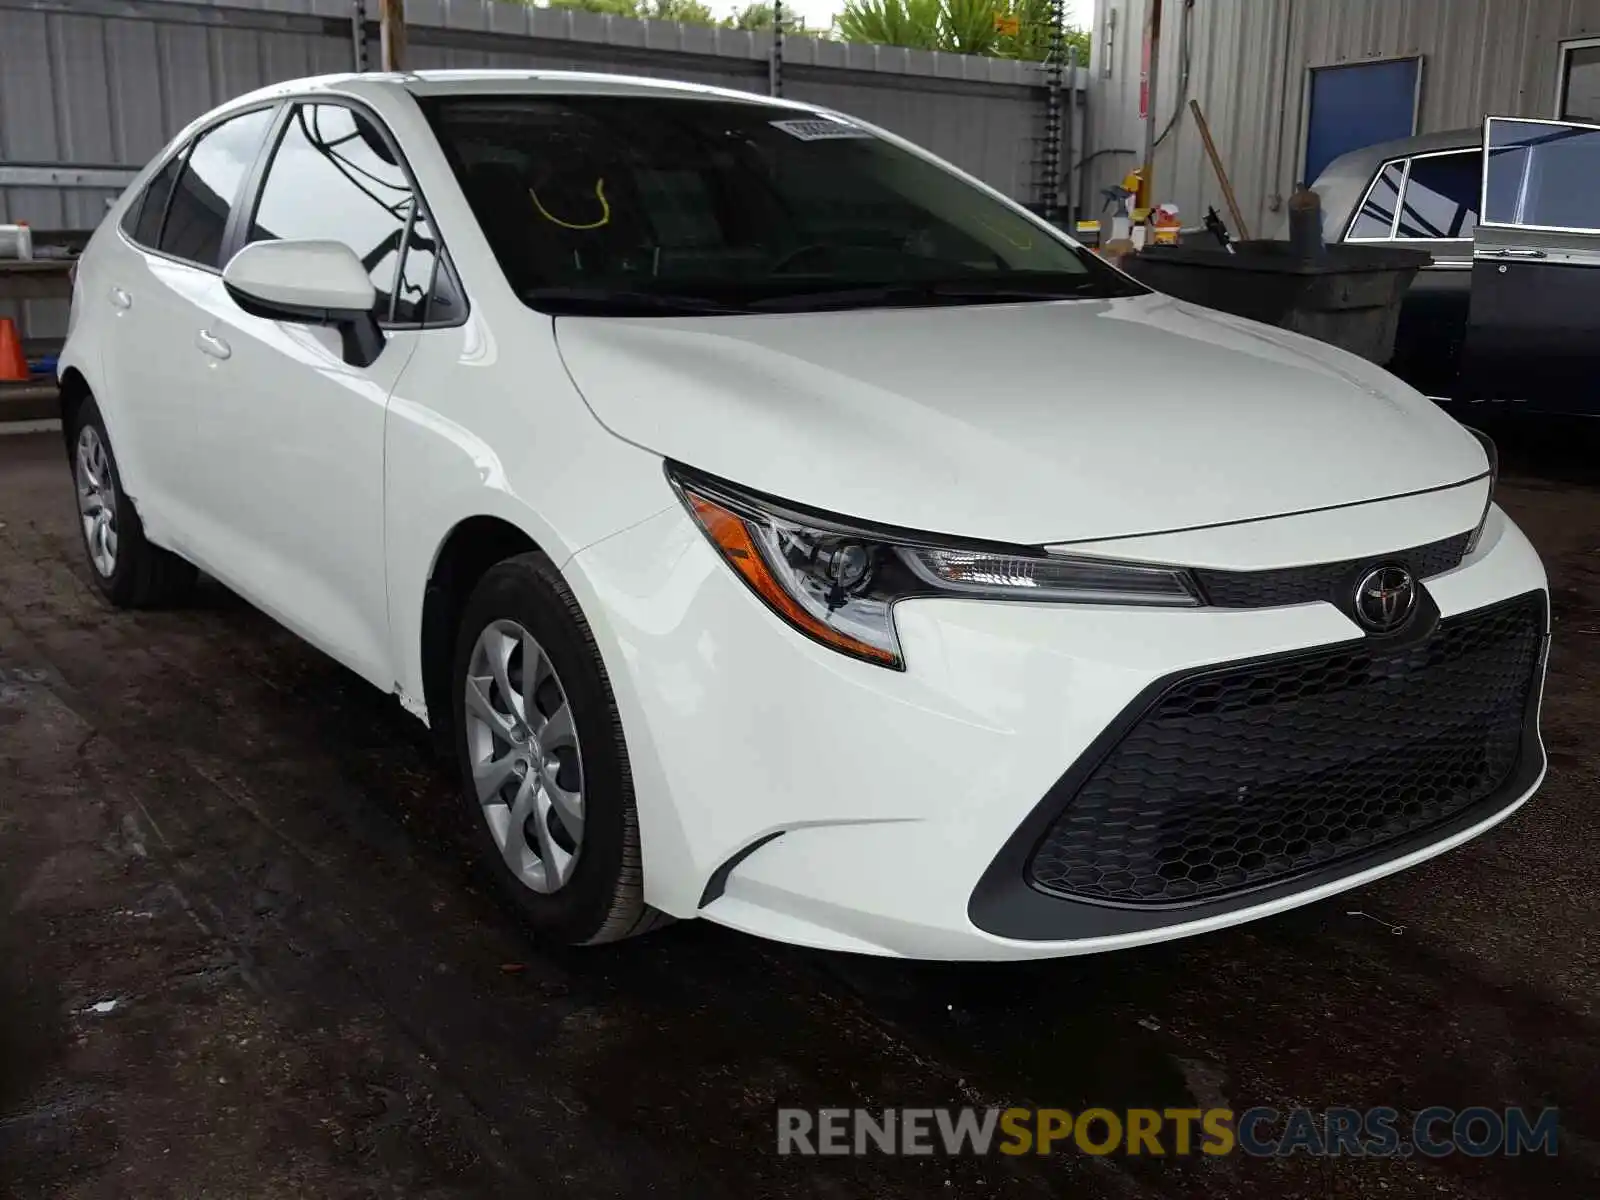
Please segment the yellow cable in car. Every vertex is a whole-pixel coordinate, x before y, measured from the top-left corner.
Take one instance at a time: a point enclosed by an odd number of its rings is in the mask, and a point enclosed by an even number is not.
[[[547,220],[563,228],[578,231],[589,231],[599,229],[607,225],[611,218],[611,209],[604,193],[604,178],[598,178],[595,184],[595,195],[601,206],[601,216],[599,220],[588,223],[573,223],[562,220],[550,213],[543,205],[533,187],[528,187],[528,192],[537,211]]]

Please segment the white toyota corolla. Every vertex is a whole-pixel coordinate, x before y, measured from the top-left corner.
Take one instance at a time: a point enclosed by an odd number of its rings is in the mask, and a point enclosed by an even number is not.
[[[992,190],[884,131],[806,105],[659,81],[556,72],[329,77],[278,86],[229,103],[186,128],[117,202],[81,260],[61,371],[63,417],[92,575],[115,605],[173,601],[205,570],[428,722],[459,762],[462,813],[488,864],[537,931],[566,942],[612,941],[675,915],[818,947],[936,958],[1018,958],[1105,950],[1202,932],[1280,911],[1408,867],[1485,831],[1526,801],[1545,771],[1537,724],[1549,624],[1545,577],[1535,551],[1493,502],[1493,449],[1387,373],[1326,345],[1153,295]]]

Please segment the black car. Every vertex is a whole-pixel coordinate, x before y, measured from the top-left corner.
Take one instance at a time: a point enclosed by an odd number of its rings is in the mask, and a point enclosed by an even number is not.
[[[1323,201],[1325,238],[1331,242],[1385,242],[1428,250],[1434,262],[1420,273],[1405,300],[1391,370],[1431,397],[1454,403],[1509,405],[1542,412],[1600,413],[1595,383],[1600,365],[1600,125],[1491,116],[1482,129],[1430,134],[1376,145],[1344,155],[1329,165],[1313,186]]]

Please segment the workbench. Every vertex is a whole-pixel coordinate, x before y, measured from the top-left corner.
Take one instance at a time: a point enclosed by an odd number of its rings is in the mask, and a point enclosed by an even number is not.
[[[69,299],[71,295],[70,269],[76,258],[51,259],[36,258],[29,260],[0,259],[0,300],[19,300]]]
[[[72,287],[69,271],[77,259],[70,257],[41,257],[28,260],[0,259],[0,301],[25,301],[71,299]],[[58,415],[57,388],[55,378],[44,376],[25,381],[0,381],[0,423],[47,419]]]

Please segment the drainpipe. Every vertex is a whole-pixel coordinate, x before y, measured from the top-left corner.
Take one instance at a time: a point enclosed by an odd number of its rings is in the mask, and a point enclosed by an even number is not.
[[[782,66],[784,51],[784,17],[782,0],[774,0],[773,42],[769,62],[769,94],[773,97],[780,97],[782,93]]]
[[[1283,205],[1282,182],[1284,176],[1285,130],[1290,102],[1290,68],[1289,59],[1294,19],[1294,0],[1284,0],[1283,15],[1284,26],[1279,58],[1280,68],[1283,74],[1282,91],[1282,102],[1279,107],[1279,114],[1272,184],[1273,190],[1267,198],[1268,210],[1275,213],[1281,211]],[[1303,104],[1303,99],[1294,105],[1298,113]]]
[[[1146,66],[1145,113],[1141,195],[1134,200],[1134,208],[1148,208],[1154,199],[1154,153],[1156,134],[1160,34],[1162,15],[1162,0],[1150,0],[1146,32],[1148,49]]]
[[[1075,220],[1079,210],[1077,199],[1075,156],[1079,154],[1080,147],[1075,134],[1078,105],[1077,73],[1078,69],[1078,48],[1073,46],[1068,48],[1066,56],[1066,78],[1067,82],[1064,139],[1065,177],[1063,191],[1065,202],[1064,219],[1069,223]]]

